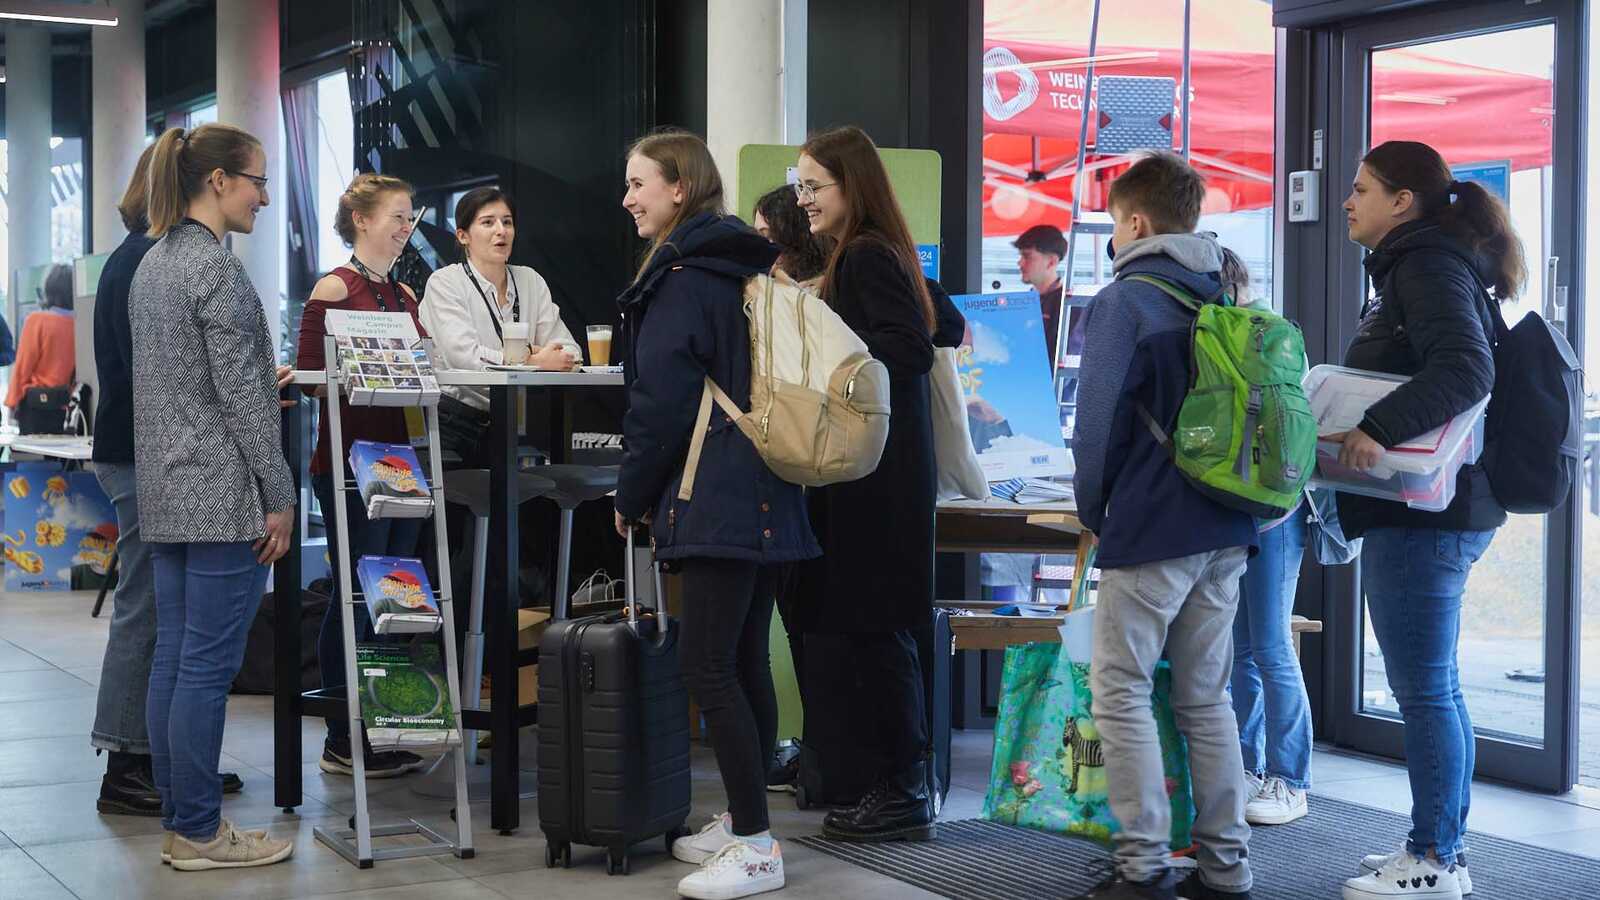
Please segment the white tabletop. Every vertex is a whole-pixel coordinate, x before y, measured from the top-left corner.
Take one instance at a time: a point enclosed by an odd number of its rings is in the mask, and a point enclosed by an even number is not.
[[[53,458],[76,461],[89,461],[92,457],[92,439],[88,437],[66,436],[19,435],[7,436],[0,441],[0,445],[9,446],[13,451]]]
[[[516,387],[623,386],[624,380],[622,373],[475,371],[474,370],[437,370],[437,379],[441,385],[452,386],[492,387],[501,386]],[[294,383],[304,385],[322,385],[327,383],[326,372],[319,370],[294,370]]]

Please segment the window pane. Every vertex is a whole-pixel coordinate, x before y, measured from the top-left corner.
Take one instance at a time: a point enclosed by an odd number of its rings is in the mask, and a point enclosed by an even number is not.
[[[315,172],[314,208],[319,224],[317,261],[320,272],[330,270],[348,260],[349,250],[335,232],[334,220],[339,198],[347,186],[354,172],[354,125],[347,79],[343,72],[322,77],[316,84],[316,121],[312,137],[315,143],[313,168]]]

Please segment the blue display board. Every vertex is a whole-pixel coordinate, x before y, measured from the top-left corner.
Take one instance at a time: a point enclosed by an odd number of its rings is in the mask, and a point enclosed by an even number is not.
[[[969,430],[986,480],[993,482],[1022,477],[1051,477],[1070,473],[1069,457],[1061,433],[1060,414],[1054,400],[1049,362],[1043,352],[1042,320],[1039,295],[1030,291],[1014,293],[953,296],[968,326],[958,356],[958,370],[966,400]]]
[[[1511,162],[1507,160],[1473,163],[1451,166],[1451,173],[1455,180],[1475,182],[1481,185],[1508,205],[1511,170]]]
[[[3,552],[6,591],[63,591],[83,588],[107,572],[118,536],[114,508],[93,474],[84,471],[66,472],[56,463],[23,464],[5,475]]]

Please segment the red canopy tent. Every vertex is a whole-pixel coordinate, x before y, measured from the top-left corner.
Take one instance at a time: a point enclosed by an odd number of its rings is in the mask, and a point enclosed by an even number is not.
[[[1070,216],[1092,0],[985,0],[984,234],[1012,235],[1041,222],[1066,228]],[[1269,5],[1258,0],[1201,0],[1193,4],[1190,99],[1192,159],[1209,177],[1208,213],[1270,206],[1274,135],[1275,40]],[[1429,57],[1422,49],[1383,51],[1373,71],[1373,142],[1402,137],[1431,143],[1452,163],[1509,159],[1517,171],[1550,163],[1552,84],[1548,79]],[[1103,3],[1095,59],[1095,75],[1167,76],[1181,82],[1183,14],[1182,0],[1161,0],[1140,5],[1136,15],[1117,3]],[[1084,209],[1104,209],[1104,186],[1128,163],[1089,157]],[[1173,125],[1175,144],[1182,129],[1175,97]]]

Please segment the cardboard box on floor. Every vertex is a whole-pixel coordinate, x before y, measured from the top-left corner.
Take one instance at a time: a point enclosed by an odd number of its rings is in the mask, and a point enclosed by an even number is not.
[[[551,618],[551,613],[545,610],[518,609],[517,613],[518,633],[517,645],[519,650],[536,647]],[[518,705],[529,705],[537,702],[538,680],[538,664],[518,668]],[[491,687],[486,674],[480,695],[485,702],[491,701]]]

